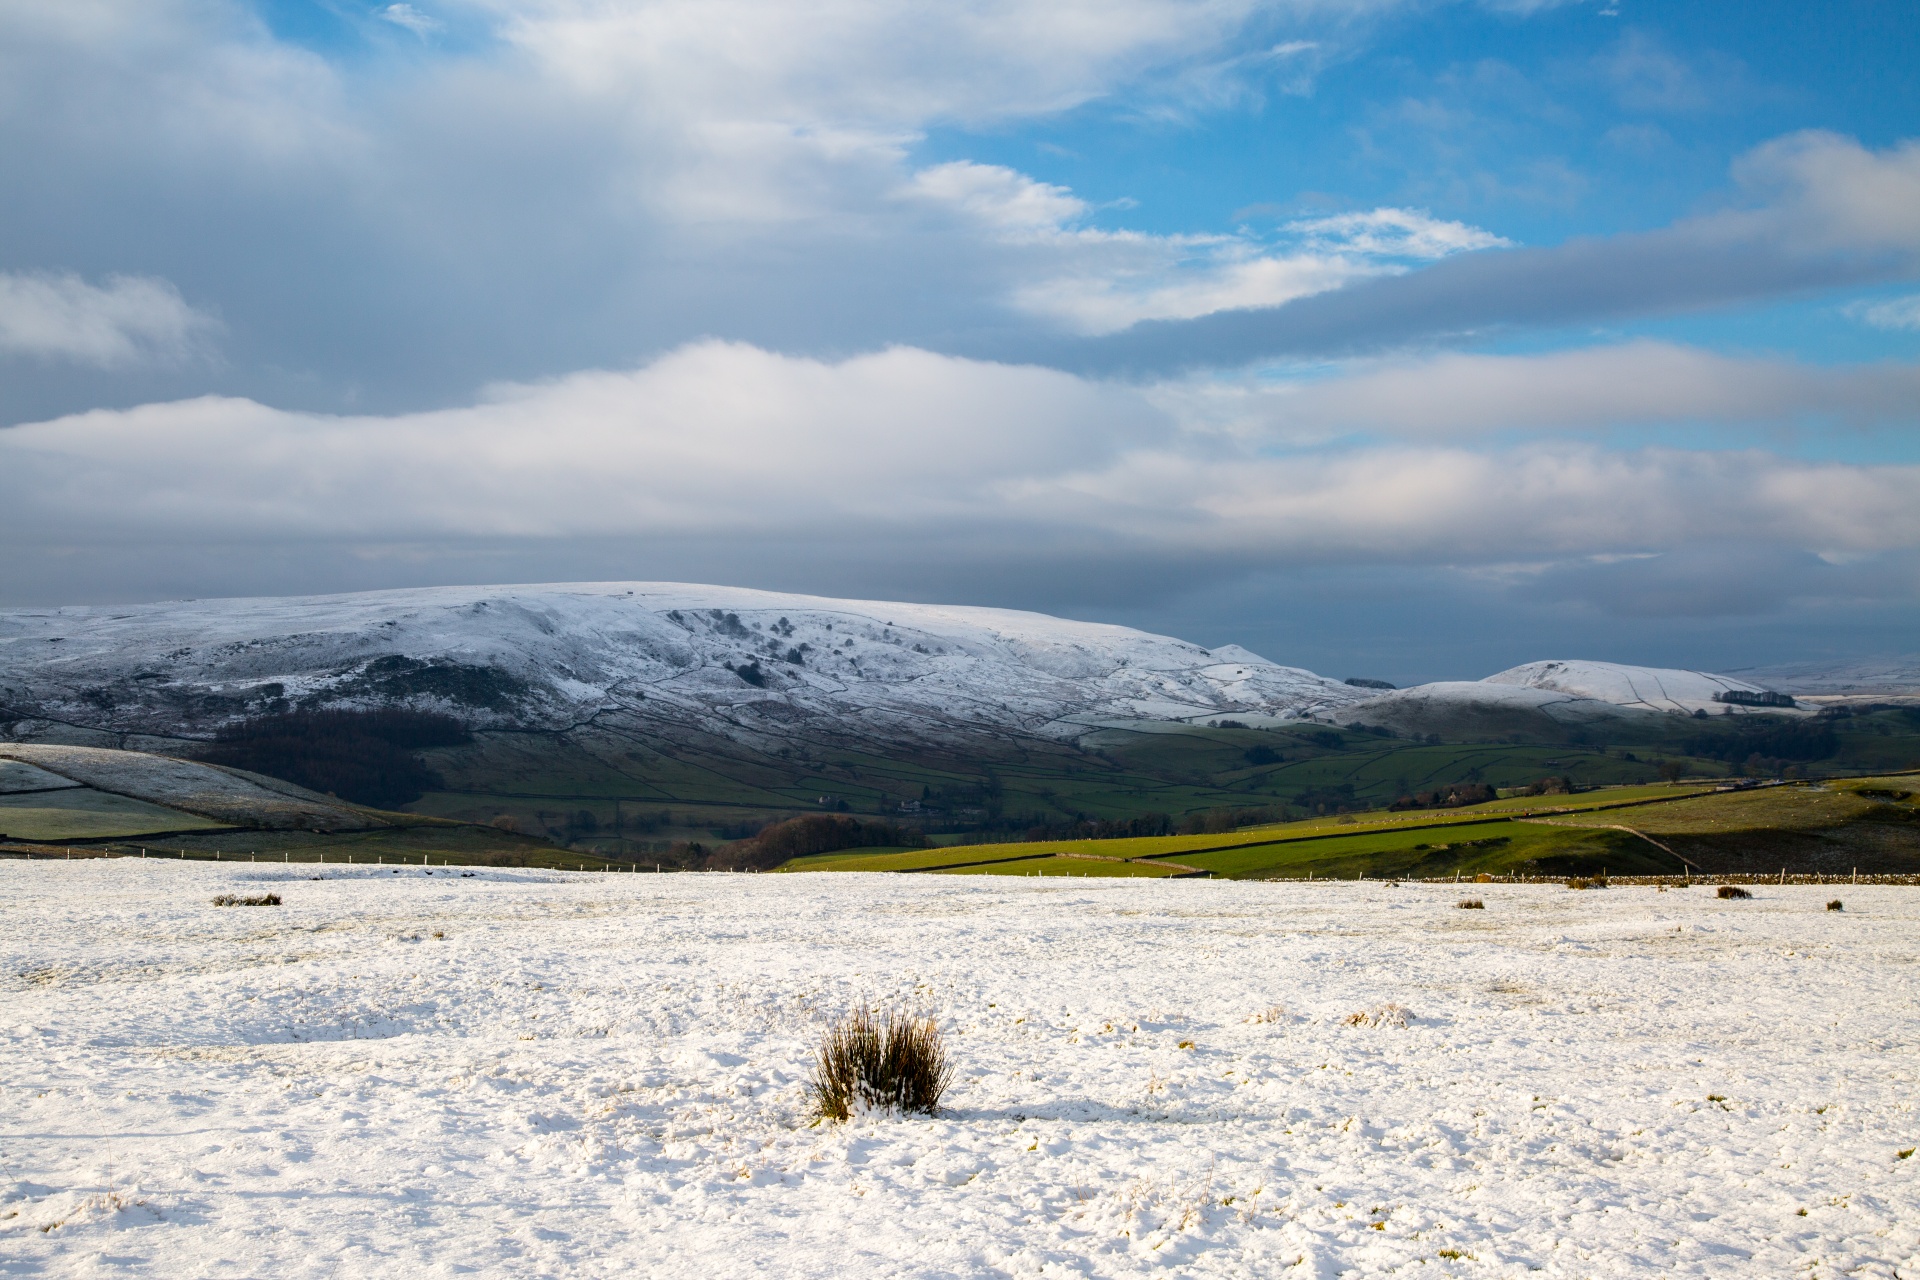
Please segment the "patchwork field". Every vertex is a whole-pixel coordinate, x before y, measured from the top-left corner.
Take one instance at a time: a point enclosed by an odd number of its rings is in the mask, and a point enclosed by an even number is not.
[[[1723,902],[1704,890],[1474,885],[1484,910],[1461,911],[1451,886],[915,876],[576,875],[520,870],[256,867],[135,860],[0,864],[0,1257],[8,1271],[49,1275],[910,1276],[1881,1276],[1920,1268],[1920,1119],[1913,1102],[1920,1033],[1920,891],[1888,887],[1832,889],[1756,886],[1751,901]],[[944,1027],[958,1072],[942,1117],[811,1124],[804,1089],[811,1049],[826,1022],[863,1001],[926,1010]],[[283,907],[214,907],[215,895],[271,892]]]
[[[1920,871],[1920,778],[1903,775],[1717,792],[1697,786],[1610,787],[1572,796],[1512,797],[1455,809],[1346,814],[1211,835],[984,844],[904,851],[854,850],[793,860],[783,871],[881,871],[1003,875],[1064,874],[1117,876],[1199,874],[1235,878],[1440,877],[1484,872],[1503,875],[1677,875],[1786,869],[1835,875],[1851,869],[1908,874]]]

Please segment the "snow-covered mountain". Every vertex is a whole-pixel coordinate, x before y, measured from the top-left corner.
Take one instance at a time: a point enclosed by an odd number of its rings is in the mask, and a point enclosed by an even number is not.
[[[1664,712],[1722,711],[1725,705],[1716,696],[1731,693],[1759,694],[1768,691],[1762,686],[1725,676],[1689,670],[1653,668],[1594,661],[1563,661],[1530,662],[1484,678],[1483,684],[1521,687],[1628,708]]]
[[[1329,714],[1365,699],[1365,691],[1228,646],[1217,650],[1132,629],[1009,610],[844,600],[713,586],[632,582],[436,588],[322,596],[181,601],[142,606],[0,610],[0,736],[62,738],[80,730],[161,736],[204,736],[233,719],[298,706],[413,705],[499,728],[558,730],[615,715],[672,739],[680,728],[766,747],[806,733],[846,734],[870,740],[936,741],[981,732],[1071,738],[1096,725],[1128,720],[1200,721],[1224,715],[1290,718]]]
[[[1725,676],[1689,670],[1654,668],[1585,660],[1555,660],[1524,664],[1476,681],[1440,682],[1385,693],[1344,711],[1345,721],[1420,733],[1483,735],[1523,730],[1543,718],[1561,725],[1573,726],[1659,714],[1778,712],[1780,708],[1752,708],[1715,700],[1717,694],[1764,694],[1765,686]]]

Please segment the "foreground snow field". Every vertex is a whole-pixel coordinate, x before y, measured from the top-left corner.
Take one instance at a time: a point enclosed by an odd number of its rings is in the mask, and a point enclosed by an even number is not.
[[[1453,886],[812,876],[604,876],[424,869],[309,872],[132,861],[0,863],[0,1274],[199,1276],[1336,1276],[1891,1276],[1920,1270],[1920,1131],[1915,1105],[1920,891],[1757,887],[1753,902],[1720,902],[1707,891],[1475,886],[1485,911],[1457,911]],[[960,1068],[945,1116],[808,1127],[802,1084],[822,1021],[863,998],[935,1012]],[[284,907],[213,908],[215,893],[267,891]],[[1392,1003],[1413,1019],[1346,1026],[1347,1015]]]

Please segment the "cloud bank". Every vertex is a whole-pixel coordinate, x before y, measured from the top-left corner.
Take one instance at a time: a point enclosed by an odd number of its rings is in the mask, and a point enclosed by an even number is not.
[[[1180,409],[1178,387],[1159,394],[1034,367],[973,361],[904,347],[836,362],[779,355],[742,344],[707,342],[685,347],[634,371],[584,373],[541,384],[500,386],[477,405],[428,413],[356,417],[290,413],[236,398],[209,398],[80,415],[0,432],[0,526],[14,544],[86,538],[378,542],[482,539],[779,540],[790,549],[890,538],[960,554],[1061,563],[1092,557],[1270,567],[1341,563],[1513,564],[1657,552],[1731,540],[1791,546],[1833,557],[1920,550],[1920,467],[1809,462],[1756,450],[1615,449],[1591,442],[1540,440],[1490,451],[1457,441],[1402,439],[1307,451],[1285,447],[1289,408],[1228,425]],[[1298,397],[1318,424],[1366,422],[1383,435],[1420,436],[1448,428],[1387,371],[1325,381]],[[1680,377],[1666,399],[1651,380],[1617,403],[1621,412],[1686,417],[1767,397],[1698,353],[1632,347],[1588,355],[1598,386],[1626,363],[1728,373],[1720,400]],[[1440,364],[1439,380],[1523,409],[1531,427],[1552,404],[1515,391],[1534,381],[1561,384],[1568,356]],[[1851,387],[1864,413],[1912,415],[1913,369],[1870,367],[1850,375],[1783,369],[1775,383]],[[1592,411],[1572,386],[1560,408],[1578,419]]]

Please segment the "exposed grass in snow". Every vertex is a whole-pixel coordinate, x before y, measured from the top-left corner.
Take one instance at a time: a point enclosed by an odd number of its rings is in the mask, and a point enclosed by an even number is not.
[[[828,1027],[816,1052],[815,1067],[808,1084],[815,1113],[824,1119],[843,1122],[868,1111],[938,1115],[940,1100],[952,1081],[953,1069],[937,1021],[896,1010],[881,1018],[863,1005]]]
[[[1833,914],[1820,887],[1752,885],[1748,903],[1632,885],[1589,895],[1554,886],[1480,885],[1485,912],[1459,912],[1451,887],[869,876],[589,876],[525,871],[224,866],[126,860],[0,864],[0,1251],[22,1273],[320,1277],[350,1274],[844,1276],[1891,1276],[1920,1264],[1919,1134],[1909,1064],[1920,1047],[1920,890],[1860,885]],[[940,1114],[812,1124],[806,1084],[822,1031],[861,1003],[937,1017],[956,1073]],[[284,893],[275,912],[209,911],[212,894]],[[1342,1026],[1347,1015],[1396,1003],[1419,1011],[1406,1025]]]

